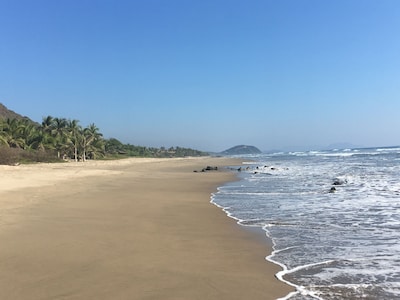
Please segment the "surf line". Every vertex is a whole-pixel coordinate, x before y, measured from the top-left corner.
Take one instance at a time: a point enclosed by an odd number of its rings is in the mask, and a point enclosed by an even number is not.
[[[282,249],[275,249],[275,243],[273,246],[273,250],[271,254],[265,258],[268,261],[278,265],[283,269],[275,275],[277,279],[295,288],[296,290],[292,292],[281,298],[276,299],[279,300],[287,300],[296,295],[299,294],[312,297],[319,300],[323,300],[323,298],[319,297],[316,292],[311,291],[307,289],[307,288],[303,286],[297,285],[283,278],[287,274],[293,273],[301,270],[309,268],[314,266],[331,264],[335,260],[328,260],[316,263],[309,264],[296,267],[292,269],[288,269],[286,265],[273,259],[274,256],[278,253],[292,249],[298,246],[293,246]]]

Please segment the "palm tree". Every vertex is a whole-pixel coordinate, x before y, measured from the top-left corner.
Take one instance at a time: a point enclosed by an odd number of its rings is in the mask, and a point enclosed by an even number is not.
[[[41,127],[42,130],[47,133],[51,133],[54,118],[50,115],[46,117],[43,117]]]
[[[90,155],[92,159],[96,159],[98,157],[104,157],[105,155],[105,142],[103,138],[98,138],[100,139],[96,139],[90,146],[88,150],[88,154]]]
[[[55,147],[57,151],[57,157],[60,158],[61,151],[66,150],[68,146],[66,141],[67,139],[68,132],[67,128],[68,122],[65,118],[54,118],[52,124],[52,136],[54,137],[55,141]]]
[[[81,126],[79,126],[79,121],[77,120],[68,120],[67,123],[67,138],[69,142],[69,143],[73,148],[74,160],[78,162],[78,151],[79,141],[81,137]]]
[[[85,161],[89,155],[93,159],[99,156],[104,156],[106,152],[106,141],[103,139],[98,127],[93,123],[83,129],[79,124],[79,120],[68,120],[64,118],[55,118],[51,116],[43,117],[41,124],[34,123],[27,119],[12,119],[0,120],[0,145],[4,144],[9,147],[16,148],[21,148],[25,150],[36,150],[40,151],[57,150],[57,155],[59,159],[62,153],[70,155],[76,162],[80,156]],[[126,146],[119,142],[122,147]]]
[[[5,120],[0,120],[0,146],[1,144],[9,146],[8,145],[7,138],[7,134],[5,130],[4,131],[5,125]]]
[[[89,150],[94,150],[94,147],[92,147],[96,141],[98,141],[102,136],[103,135],[99,132],[99,128],[93,123],[89,125],[89,126],[82,130],[82,137],[81,141],[82,151],[82,155],[83,161],[86,161],[87,154]]]
[[[3,135],[2,140],[6,142],[6,143],[9,147],[18,148],[24,148],[25,146],[25,139],[24,139],[22,134],[25,124],[21,121],[17,119],[12,119],[8,118],[3,124],[2,133],[3,131],[2,137]]]
[[[54,137],[49,133],[45,131],[41,128],[40,127],[32,126],[33,127],[26,131],[26,136],[28,147],[28,148],[41,151],[45,151],[52,150],[56,149],[56,141]]]
[[[38,129],[38,127],[32,124],[28,124],[23,128],[22,133],[22,135],[25,141],[25,148],[23,149],[37,149],[44,150],[45,146],[44,142],[41,146],[38,142],[39,138],[38,138],[42,132],[42,130]]]

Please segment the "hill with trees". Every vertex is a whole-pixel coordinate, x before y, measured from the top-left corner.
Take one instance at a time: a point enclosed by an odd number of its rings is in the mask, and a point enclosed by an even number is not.
[[[24,119],[28,120],[33,123],[35,123],[27,117],[14,112],[15,111],[10,110],[5,106],[1,103],[0,104],[0,119],[17,119],[19,120]]]
[[[32,162],[66,160],[85,161],[88,159],[96,159],[119,158],[135,156],[146,157],[170,157],[201,156],[208,155],[208,153],[188,148],[176,147],[172,147],[167,149],[163,147],[157,148],[138,146],[123,143],[114,138],[104,139],[102,134],[97,126],[93,123],[86,127],[81,126],[78,120],[74,120],[50,116],[44,117],[40,124],[9,110],[0,103],[0,164],[12,164],[18,162]]]
[[[258,154],[262,153],[259,149],[254,146],[242,145],[238,145],[221,152],[221,154],[226,155],[241,155],[254,154]]]

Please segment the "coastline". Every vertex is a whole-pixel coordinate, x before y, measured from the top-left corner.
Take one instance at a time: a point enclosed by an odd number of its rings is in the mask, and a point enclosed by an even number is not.
[[[209,165],[225,166],[237,164],[238,160],[208,157],[181,159],[143,159],[137,158],[118,161],[54,164],[42,164],[16,167],[0,166],[0,244],[0,298],[9,299],[181,299],[274,299],[285,296],[293,289],[278,280],[274,276],[281,269],[277,265],[267,262],[264,258],[273,250],[266,243],[260,242],[260,237],[239,225],[219,208],[210,203],[210,195],[225,182],[235,180],[235,174],[227,171],[193,172]]]

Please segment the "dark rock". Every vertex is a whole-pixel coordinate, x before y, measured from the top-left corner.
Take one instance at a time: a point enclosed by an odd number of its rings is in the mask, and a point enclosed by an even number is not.
[[[218,170],[218,167],[217,166],[211,167],[213,166],[208,166],[204,169],[208,171],[214,170]]]
[[[342,179],[338,178],[335,178],[333,184],[334,185],[342,185],[347,183],[347,180]]]

